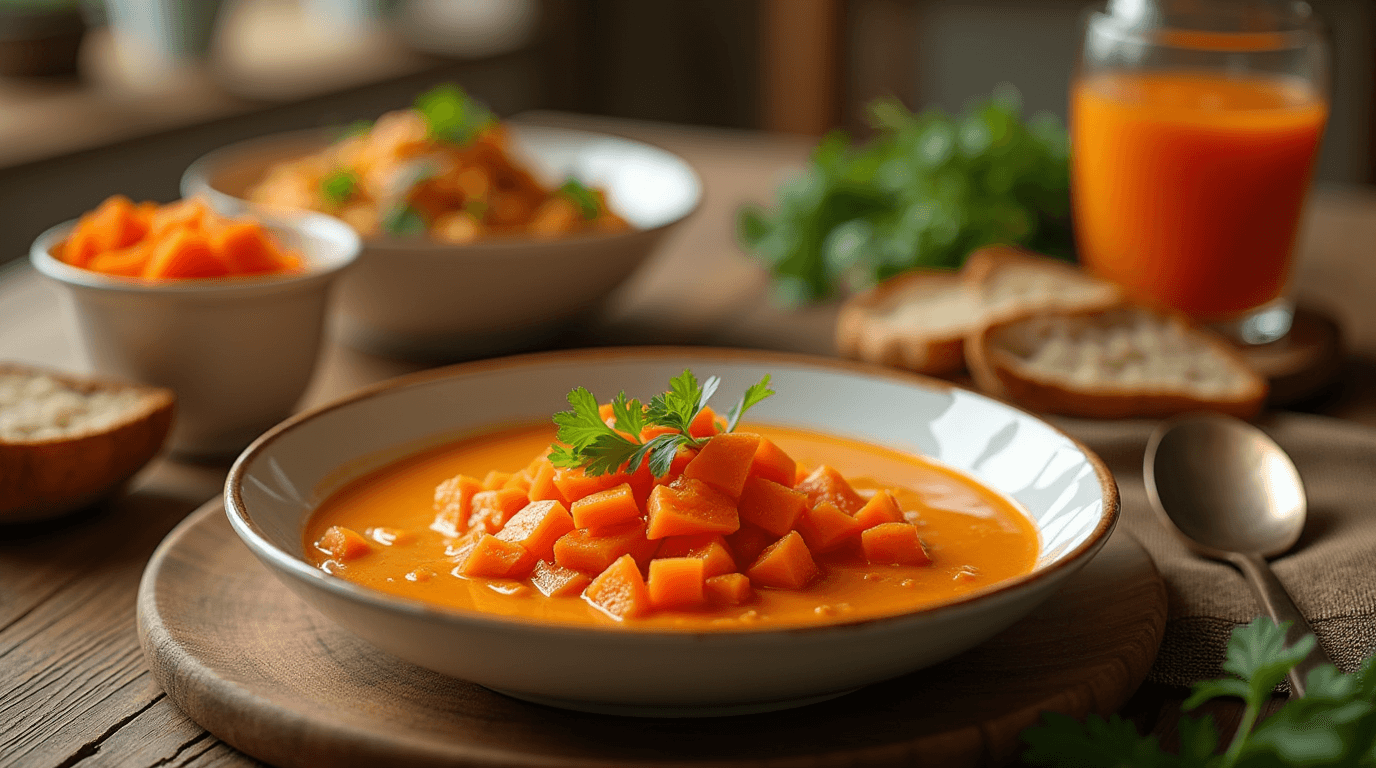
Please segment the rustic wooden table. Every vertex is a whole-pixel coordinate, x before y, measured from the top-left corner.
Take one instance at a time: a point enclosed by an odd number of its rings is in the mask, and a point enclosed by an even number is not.
[[[0,529],[0,766],[191,766],[256,764],[184,717],[154,683],[140,653],[134,625],[134,595],[145,562],[163,536],[188,513],[220,492],[227,465],[196,465],[162,459],[139,474],[126,494],[75,518],[48,525]],[[734,210],[742,201],[768,201],[778,180],[805,159],[809,141],[756,134],[542,115],[533,119],[615,132],[656,143],[684,156],[701,173],[706,189],[704,204],[628,284],[611,296],[602,315],[564,340],[565,345],[648,344],[709,344],[830,354],[834,305],[787,312],[768,305],[766,275],[733,245]],[[1325,189],[1314,196],[1295,281],[1296,295],[1337,318],[1346,332],[1351,358],[1338,385],[1307,408],[1376,426],[1376,279],[1376,193]],[[0,272],[0,357],[82,371],[86,367],[54,292],[25,264]],[[376,381],[415,370],[417,366],[330,345],[303,406],[324,402]],[[1183,691],[1146,685],[1123,711],[1144,727],[1170,741]],[[1237,716],[1224,705],[1212,711],[1225,722]]]

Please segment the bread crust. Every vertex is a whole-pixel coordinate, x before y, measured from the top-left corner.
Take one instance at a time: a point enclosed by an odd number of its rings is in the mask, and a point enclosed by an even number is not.
[[[958,273],[933,270],[914,270],[896,276],[869,290],[853,296],[842,305],[837,319],[835,343],[838,353],[846,357],[902,368],[929,375],[946,375],[958,372],[964,367],[964,341],[967,329],[963,327],[954,329],[948,334],[925,335],[920,329],[902,329],[885,326],[875,320],[872,313],[895,295],[913,290],[913,286],[927,282],[935,290],[965,291],[970,289]]]
[[[100,431],[89,431],[65,437],[30,441],[0,440],[0,522],[20,522],[52,517],[86,506],[119,487],[147,463],[163,446],[174,418],[175,394],[164,388],[72,376],[25,365],[0,362],[0,373],[51,377],[64,385],[81,392],[135,390],[141,395],[138,405],[111,427]]]
[[[1223,338],[1191,323],[1182,315],[1157,311],[1138,306],[1120,304],[1109,308],[1071,311],[1043,310],[1024,314],[984,326],[966,339],[965,353],[970,372],[978,387],[988,393],[1035,411],[1090,418],[1161,418],[1192,411],[1212,411],[1247,419],[1255,417],[1264,406],[1268,390],[1268,383],[1250,368],[1238,352]],[[1224,400],[1205,400],[1170,392],[1144,390],[1128,393],[1078,388],[1025,375],[1018,371],[1012,355],[998,347],[996,340],[1000,333],[1020,323],[1055,317],[1068,318],[1095,318],[1120,309],[1128,309],[1158,315],[1184,327],[1217,354],[1227,359],[1248,376],[1249,386],[1244,397]]]

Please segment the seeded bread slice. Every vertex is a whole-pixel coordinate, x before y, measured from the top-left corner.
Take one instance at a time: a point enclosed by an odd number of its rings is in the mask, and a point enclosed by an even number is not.
[[[965,367],[964,338],[986,324],[1045,308],[1103,308],[1119,302],[1119,289],[1061,262],[1002,246],[991,246],[972,253],[961,273],[921,270],[904,273],[850,299],[842,308],[838,319],[836,345],[841,355],[935,375],[955,373]]]
[[[175,398],[170,389],[85,379],[17,364],[0,363],[0,522],[16,522],[56,516],[94,502],[128,480],[158,452],[165,441],[173,419]]]
[[[1264,404],[1268,386],[1219,335],[1191,326],[1184,318],[1133,306],[1121,306],[1105,310],[1071,311],[1041,311],[986,326],[967,339],[966,354],[972,376],[981,389],[1035,411],[1098,418],[1160,418],[1188,411],[1210,410],[1245,418],[1255,416]]]

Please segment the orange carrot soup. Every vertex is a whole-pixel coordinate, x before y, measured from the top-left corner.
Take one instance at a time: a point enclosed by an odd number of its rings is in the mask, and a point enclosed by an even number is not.
[[[1231,78],[1203,73],[1107,73],[1080,80],[1072,89],[1072,166],[1077,249],[1086,266],[1145,300],[1172,306],[1206,322],[1233,318],[1278,298],[1284,289],[1303,205],[1327,111],[1325,101],[1303,82],[1277,78]]]
[[[575,410],[555,416],[559,429],[544,424],[513,428],[462,440],[392,464],[354,481],[329,497],[307,523],[303,545],[309,561],[331,574],[380,591],[442,606],[560,624],[609,625],[695,631],[790,627],[844,622],[913,611],[1031,571],[1039,552],[1039,536],[1030,519],[1003,496],[954,471],[909,454],[836,436],[763,424],[733,429],[748,400],[721,418],[697,396],[684,397],[682,409],[672,405],[676,389],[645,406],[622,398],[599,407],[583,389],[569,396]]]

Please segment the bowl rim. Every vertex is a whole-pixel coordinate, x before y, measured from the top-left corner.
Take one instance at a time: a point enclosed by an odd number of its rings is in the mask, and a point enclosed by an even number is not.
[[[598,132],[509,118],[501,122],[518,134],[523,130],[542,131],[592,139],[608,139],[633,145],[659,153],[678,164],[692,182],[692,201],[680,214],[653,227],[613,232],[587,232],[547,239],[512,236],[487,238],[467,243],[445,243],[426,238],[360,237],[363,248],[378,247],[414,255],[434,254],[438,257],[453,258],[457,251],[472,256],[487,254],[508,258],[532,248],[542,249],[575,243],[594,243],[639,235],[652,235],[666,231],[692,216],[701,209],[706,193],[702,178],[693,164],[681,156],[657,144],[611,133]],[[295,139],[303,141],[311,139],[326,140],[338,128],[308,128],[264,134],[223,145],[198,157],[187,166],[179,181],[179,191],[185,197],[204,196],[218,209],[227,204],[256,212],[264,207],[217,189],[210,182],[210,168],[230,160],[240,153],[259,147],[268,147]]]
[[[327,228],[330,236],[341,238],[345,248],[341,254],[302,272],[294,273],[169,280],[156,280],[110,275],[74,266],[58,259],[51,252],[52,247],[71,234],[80,219],[72,219],[49,227],[36,238],[30,248],[29,261],[41,274],[66,284],[94,289],[148,295],[180,296],[235,295],[303,287],[331,279],[354,263],[361,252],[361,240],[351,227],[336,218],[317,213],[301,213],[288,217],[255,217],[268,229],[294,229],[302,238],[321,238],[310,230],[319,227]]]
[[[691,638],[696,640],[724,637],[758,638],[817,634],[886,626],[958,612],[981,600],[1015,592],[1083,565],[1104,545],[1120,518],[1120,496],[1116,481],[1100,457],[1074,437],[1027,410],[951,383],[910,372],[863,362],[796,353],[717,347],[635,346],[546,351],[460,363],[412,373],[367,386],[341,398],[291,416],[257,438],[235,460],[226,478],[223,497],[226,514],[235,532],[256,555],[291,577],[320,587],[338,597],[419,619],[506,631],[537,631],[565,637]],[[1099,520],[1087,539],[1046,566],[929,606],[905,612],[816,625],[750,628],[715,631],[563,624],[439,606],[358,585],[310,566],[302,556],[284,551],[270,542],[247,514],[241,492],[247,465],[282,435],[323,414],[388,393],[456,376],[512,367],[532,367],[560,361],[591,362],[610,359],[623,360],[630,356],[657,358],[734,358],[746,362],[770,362],[877,377],[937,390],[959,390],[988,400],[1039,422],[1080,450],[1094,471],[1103,496]]]

